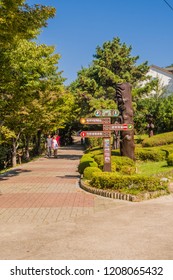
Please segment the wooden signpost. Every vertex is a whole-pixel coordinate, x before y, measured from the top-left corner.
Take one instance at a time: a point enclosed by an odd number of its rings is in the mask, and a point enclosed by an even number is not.
[[[102,138],[106,137],[107,138],[111,137],[111,131],[82,131],[80,134],[81,137],[84,138],[90,138],[94,137],[98,138]]]
[[[80,121],[81,124],[103,124],[103,130],[99,131],[82,131],[79,135],[83,138],[89,138],[94,137],[99,138],[103,138],[103,142],[104,160],[104,166],[103,170],[109,172],[111,172],[111,132],[114,131],[132,130],[134,125],[130,124],[121,124],[117,123],[115,124],[111,124],[111,118],[109,117],[116,117],[120,114],[118,110],[109,109],[105,109],[103,110],[96,110],[95,112],[95,116],[101,118],[81,118]]]
[[[111,118],[81,118],[80,121],[81,124],[111,124]]]
[[[96,117],[109,117],[107,116],[112,117],[117,117],[119,115],[119,111],[115,109],[103,109],[99,110],[96,110],[94,114],[95,114]]]
[[[125,124],[117,124],[103,125],[103,130],[106,131],[118,131],[131,130],[133,129],[133,125],[132,124],[128,124],[124,123]]]

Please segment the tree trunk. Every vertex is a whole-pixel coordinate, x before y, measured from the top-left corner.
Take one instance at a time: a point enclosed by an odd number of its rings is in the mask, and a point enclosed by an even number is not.
[[[132,98],[131,91],[131,85],[128,83],[118,83],[116,89],[116,97],[118,105],[118,109],[120,112],[119,118],[119,122],[122,123],[130,124],[134,125],[133,118]],[[135,154],[134,149],[135,151],[134,138],[134,129],[130,130],[127,130],[121,131],[120,142],[120,152],[122,156],[126,156],[134,160],[135,160]]]
[[[36,144],[35,153],[36,155],[40,155],[41,153],[41,131],[40,129],[37,133],[37,137]]]
[[[17,146],[16,143],[17,145],[16,140],[14,137],[12,140],[12,167],[15,167],[17,163]]]
[[[29,160],[30,159],[29,146],[29,138],[30,140],[29,136],[26,136],[26,143],[25,152],[26,160]]]

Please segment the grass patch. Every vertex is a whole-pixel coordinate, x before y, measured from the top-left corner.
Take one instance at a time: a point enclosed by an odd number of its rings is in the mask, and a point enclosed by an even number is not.
[[[137,174],[149,176],[154,176],[162,177],[168,173],[172,171],[173,173],[173,167],[169,166],[168,166],[166,161],[153,162],[149,161],[145,162],[140,161],[136,162]]]

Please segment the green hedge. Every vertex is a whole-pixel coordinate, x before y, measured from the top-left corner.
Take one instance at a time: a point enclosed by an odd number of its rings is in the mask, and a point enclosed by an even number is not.
[[[84,154],[80,160],[80,162],[90,159],[93,160],[93,158],[92,154]]]
[[[127,157],[123,156],[111,156],[111,162],[112,172],[119,171],[117,172],[121,172],[121,170],[123,174],[134,174],[135,172],[135,164],[133,160]],[[102,169],[103,169],[103,155],[98,155],[94,156],[94,160],[97,162],[99,168]]]
[[[102,173],[94,173],[93,176],[92,180],[90,181],[90,185],[97,188],[102,189],[110,189],[120,191],[131,194],[135,194],[146,191],[150,192],[158,190],[168,190],[168,183],[166,182],[161,182],[159,178],[143,176],[141,175],[134,175],[130,176],[126,175],[122,176],[112,173],[106,172]]]
[[[161,161],[165,159],[166,157],[166,151],[164,151],[160,149],[150,148],[151,149],[147,148],[136,148],[135,150],[135,154],[136,160],[140,160],[144,161],[148,160],[153,161]]]
[[[144,139],[143,143],[142,141],[142,146],[145,147],[151,147],[165,145],[173,143],[173,132],[166,132],[168,133],[164,133],[152,136],[152,137]]]
[[[93,177],[94,172],[102,172],[102,170],[101,170],[97,167],[86,167],[84,171],[84,178],[88,180],[91,180]]]
[[[93,156],[95,155],[102,154],[103,154],[103,148],[99,146],[92,148],[88,148],[85,152],[85,154],[89,154]]]
[[[167,159],[167,162],[168,166],[173,166],[173,153],[169,155]]]
[[[116,156],[112,156],[111,159],[111,168],[112,172],[120,172],[122,174],[126,174],[130,175],[135,174],[136,170],[134,161],[127,157]],[[98,163],[98,167],[103,170],[103,155],[96,155],[98,156],[94,156],[95,161]]]
[[[135,166],[135,162],[131,159],[125,156],[112,156],[111,159],[112,165],[115,164],[116,164],[116,169],[117,171],[121,171],[122,167],[125,166]]]
[[[94,160],[93,158],[89,157],[82,157],[79,164],[78,168],[78,172],[81,174],[83,174],[83,173],[85,169],[85,168],[90,167],[98,167],[98,165]]]
[[[103,160],[103,154],[99,155],[96,155],[95,154],[94,159],[97,163],[99,168],[103,169],[103,163],[104,165]]]
[[[136,168],[135,166],[125,165],[121,165],[117,166],[116,162],[112,162],[111,167],[111,171],[113,172],[117,172],[120,176],[120,174],[125,175],[132,175],[136,173]]]

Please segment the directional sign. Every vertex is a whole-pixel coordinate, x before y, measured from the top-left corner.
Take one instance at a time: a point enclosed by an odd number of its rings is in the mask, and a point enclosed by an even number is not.
[[[103,141],[104,155],[104,159],[106,163],[110,163],[111,161],[111,138],[104,138]]]
[[[111,124],[111,119],[109,118],[81,118],[80,121],[81,124]]]
[[[119,115],[119,111],[116,109],[103,109],[99,110],[96,110],[94,114],[95,114],[96,117],[104,117],[102,116],[107,117],[117,117]]]
[[[123,123],[125,124],[117,124],[103,125],[103,130],[106,131],[112,131],[110,130],[116,131],[131,130],[133,129],[133,125],[131,124],[127,124]]]
[[[109,131],[82,131],[80,134],[81,137],[84,138],[96,137],[99,138],[99,137],[101,138],[103,137],[104,139],[104,137],[108,138],[111,137],[111,132]]]

